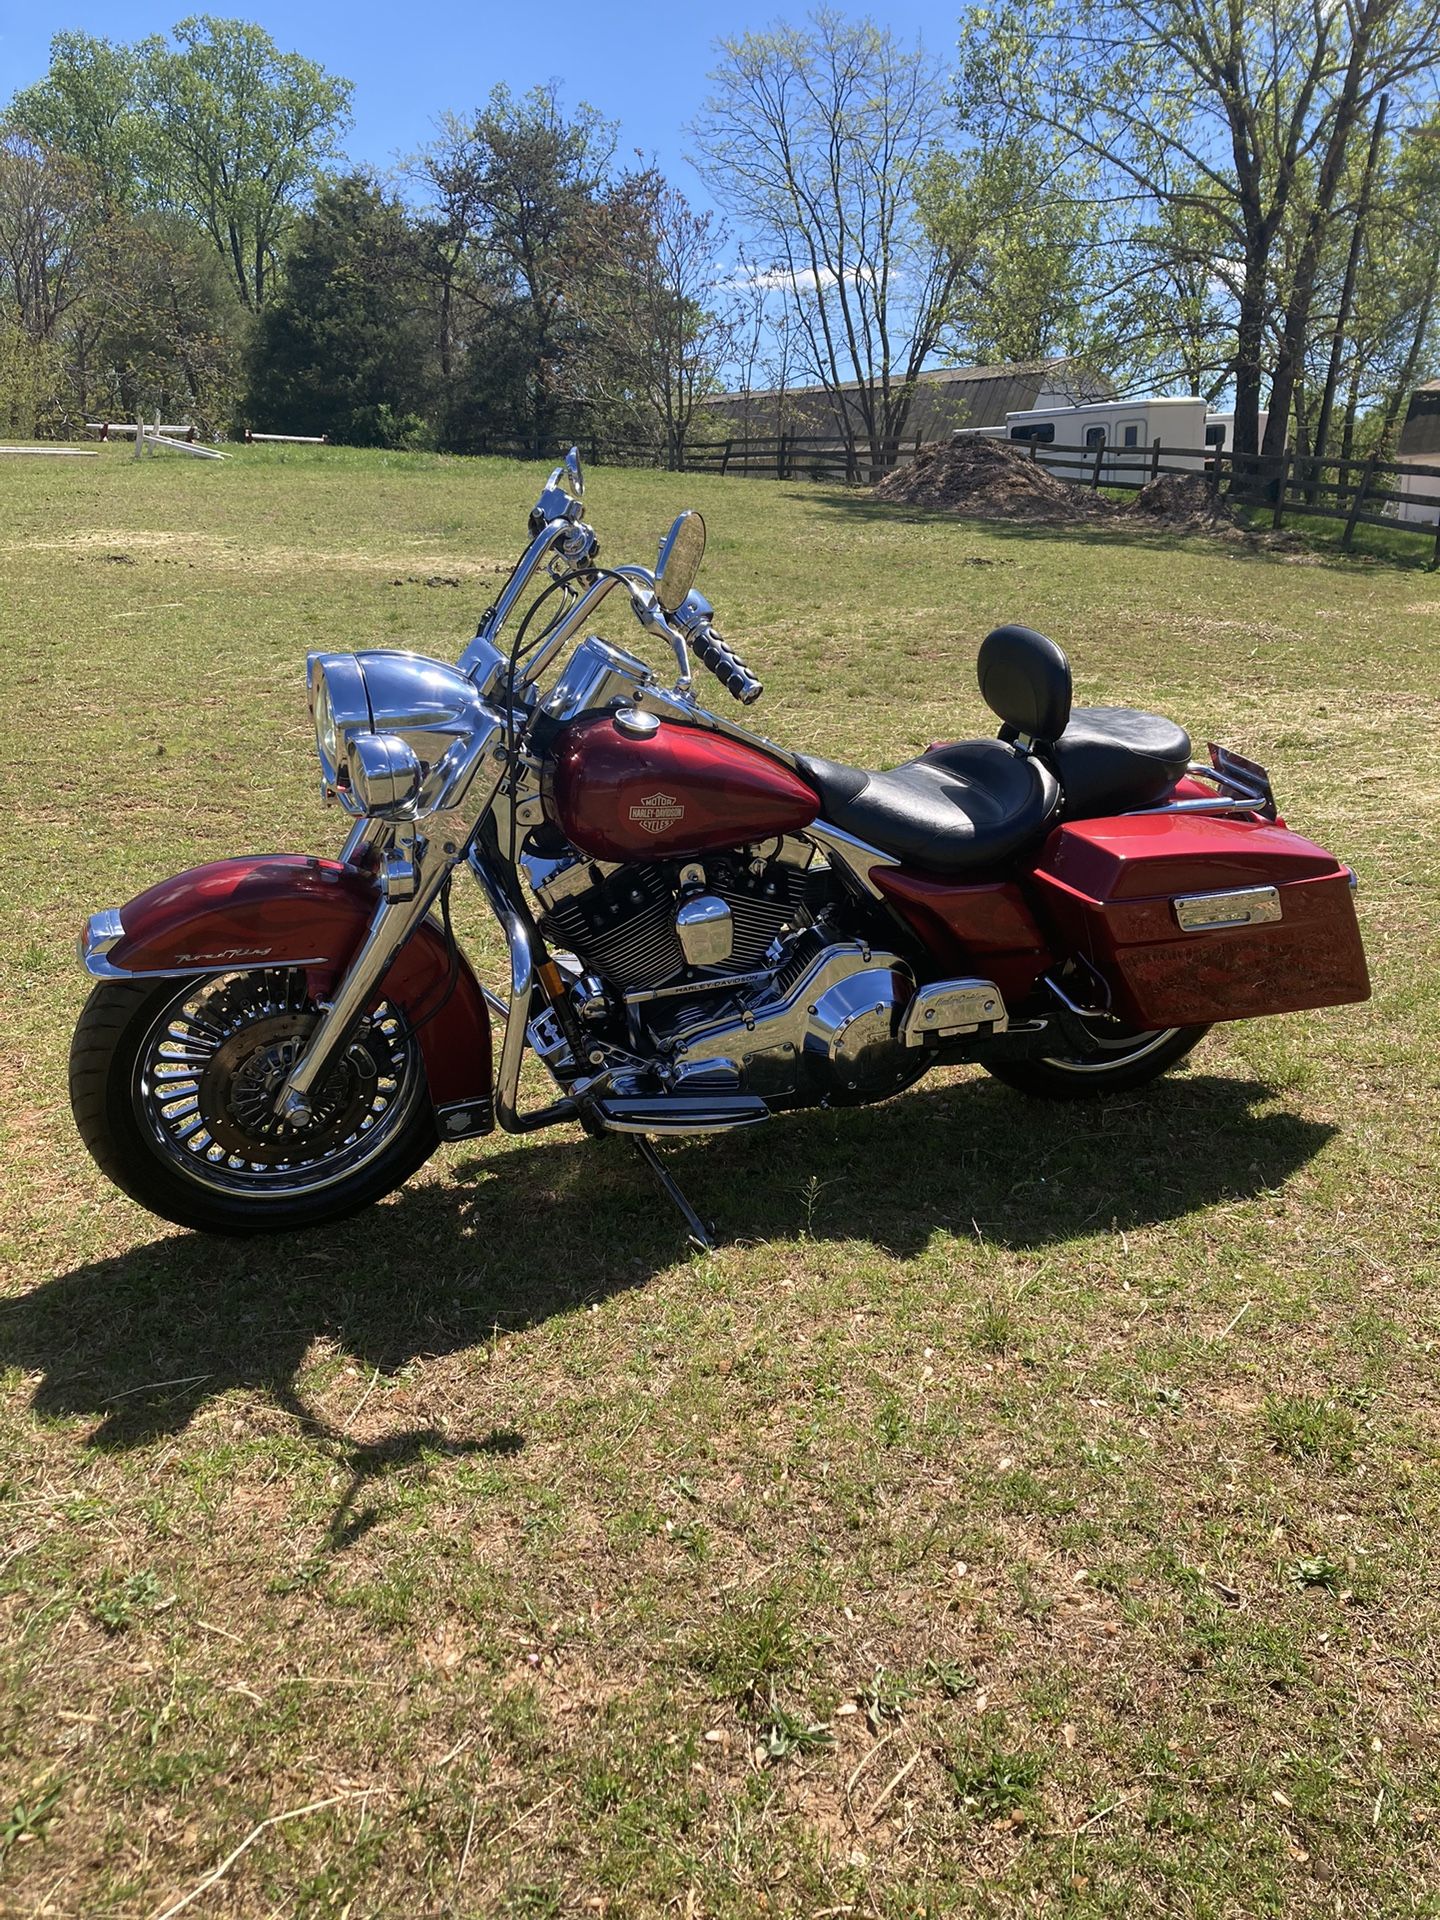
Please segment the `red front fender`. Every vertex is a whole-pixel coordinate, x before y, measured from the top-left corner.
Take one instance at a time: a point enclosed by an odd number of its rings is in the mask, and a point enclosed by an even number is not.
[[[119,909],[120,934],[99,947],[92,937],[86,963],[103,977],[186,974],[278,966],[305,966],[316,998],[327,994],[360,945],[380,898],[376,880],[339,862],[298,855],[261,855],[214,862],[162,881]],[[427,918],[401,948],[375,994],[401,1009],[415,1025],[442,1137],[457,1138],[488,1130],[492,1122],[492,1055],[489,1011],[469,963],[457,951],[455,981],[446,998],[451,959],[441,928]]]

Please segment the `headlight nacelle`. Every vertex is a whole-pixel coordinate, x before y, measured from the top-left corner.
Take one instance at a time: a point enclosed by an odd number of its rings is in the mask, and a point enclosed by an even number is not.
[[[460,806],[474,778],[502,736],[501,720],[465,675],[450,667],[414,654],[376,650],[353,654],[313,654],[307,664],[307,685],[325,796],[356,816],[415,817]]]

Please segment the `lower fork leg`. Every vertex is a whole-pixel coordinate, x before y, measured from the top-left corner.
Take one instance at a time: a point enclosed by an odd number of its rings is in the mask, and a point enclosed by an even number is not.
[[[705,1224],[697,1214],[674,1178],[666,1168],[649,1138],[640,1134],[631,1135],[636,1150],[668,1197],[681,1213],[687,1224],[689,1243],[701,1251],[714,1251],[714,1242]]]

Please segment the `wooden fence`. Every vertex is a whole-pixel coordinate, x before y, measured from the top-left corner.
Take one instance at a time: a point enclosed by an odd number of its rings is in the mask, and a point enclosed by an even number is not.
[[[1289,451],[1278,457],[1243,456],[1215,448],[1167,447],[1158,438],[1149,447],[1077,447],[1008,442],[1071,483],[1098,489],[1136,490],[1163,474],[1203,475],[1213,492],[1268,518],[1276,530],[1295,518],[1330,518],[1343,522],[1342,548],[1350,550],[1357,526],[1374,526],[1434,543],[1434,564],[1440,568],[1440,468],[1378,459],[1319,459]],[[625,441],[586,433],[573,438],[591,465],[628,465],[756,478],[831,480],[868,486],[916,455],[922,443],[917,439],[887,448],[885,458],[873,459],[867,447],[849,451],[830,438],[783,434],[687,442],[677,457],[650,441]],[[571,437],[486,436],[474,451],[529,459],[562,458]],[[1398,482],[1406,477],[1434,482],[1433,498],[1419,500],[1402,492]],[[1420,506],[1427,519],[1401,519],[1396,508]]]
[[[1373,454],[1363,460],[1320,458],[1288,451],[1277,457],[1242,455],[1220,449],[1165,448],[1158,438],[1149,448],[1066,448],[1030,443],[1029,456],[1072,482],[1096,488],[1137,490],[1162,474],[1203,474],[1212,493],[1269,514],[1272,527],[1280,530],[1289,518],[1332,518],[1343,522],[1342,549],[1349,551],[1358,525],[1375,526],[1435,543],[1433,564],[1440,568],[1440,467],[1383,461]],[[1430,498],[1417,499],[1392,483],[1406,477],[1436,482]],[[1401,518],[1393,508],[1419,506],[1429,517],[1417,520]]]

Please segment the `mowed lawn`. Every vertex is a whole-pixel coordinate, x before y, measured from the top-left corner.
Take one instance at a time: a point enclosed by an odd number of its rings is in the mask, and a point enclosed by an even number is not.
[[[666,1150],[723,1245],[698,1257],[629,1146],[568,1130],[445,1150],[394,1200],[337,1230],[272,1242],[212,1242],[165,1227],[104,1186],[71,1130],[64,1062],[87,982],[72,957],[82,917],[200,859],[255,849],[333,850],[343,823],[319,808],[301,673],[307,648],[404,645],[454,658],[517,548],[541,470],[510,463],[253,450],[213,467],[111,449],[92,462],[1,462],[0,1011],[3,1721],[0,1725],[0,1911],[7,1915],[904,1915],[1391,1915],[1440,1913],[1436,1200],[1440,580],[1412,563],[1258,556],[1224,544],[1016,530],[888,509],[821,487],[595,471],[588,501],[608,558],[648,559],[675,509],[699,505],[712,531],[703,585],[767,689],[758,724],[838,758],[893,763],[936,737],[993,728],[974,687],[975,645],[1002,618],[1039,624],[1071,650],[1081,699],[1152,705],[1269,763],[1287,816],[1355,864],[1376,992],[1369,1005],[1217,1031],[1159,1088],[1090,1108],[1033,1106],[972,1070],[941,1073],[895,1103]],[[614,600],[611,631],[644,642]]]

